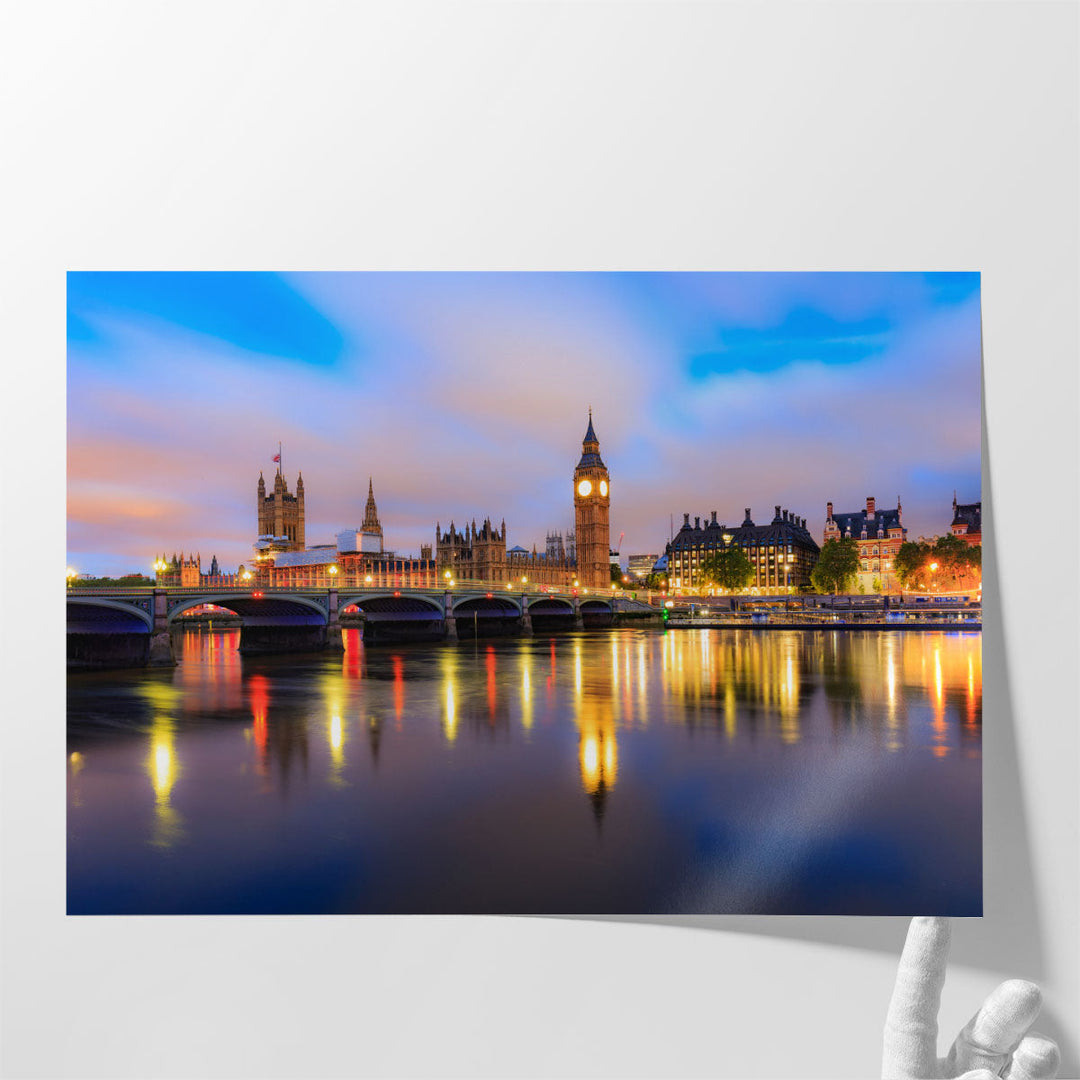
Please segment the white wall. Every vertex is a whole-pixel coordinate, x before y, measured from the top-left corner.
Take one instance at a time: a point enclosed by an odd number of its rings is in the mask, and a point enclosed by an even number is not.
[[[715,918],[579,921],[556,919],[65,919],[62,594],[43,585],[64,563],[64,270],[69,268],[385,268],[982,269],[984,276],[986,471],[985,789],[986,917],[957,926],[943,1027],[955,1029],[1001,976],[1029,975],[1045,986],[1048,1028],[1064,1044],[1067,1075],[1078,1075],[1077,684],[1077,7],[1069,5],[794,5],[526,4],[434,6],[258,3],[159,5],[111,2],[10,7],[0,57],[4,101],[3,355],[7,382],[27,407],[4,416],[5,469],[4,608],[19,611],[18,636],[4,619],[3,1057],[7,1076],[531,1075],[871,1076],[878,1062],[880,1025],[904,924],[902,920]],[[1030,587],[1034,538],[1060,544],[1054,589]],[[34,535],[41,576],[27,574],[22,536]]]

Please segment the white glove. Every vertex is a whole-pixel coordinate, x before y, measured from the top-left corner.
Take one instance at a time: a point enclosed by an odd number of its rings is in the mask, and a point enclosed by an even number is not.
[[[947,965],[951,931],[949,919],[922,917],[911,920],[885,1024],[882,1080],[994,1080],[1053,1080],[1061,1063],[1058,1048],[1052,1040],[1028,1031],[1041,1008],[1041,993],[1035,984],[1021,980],[1008,980],[995,989],[957,1037],[947,1057],[937,1058],[938,1014]]]

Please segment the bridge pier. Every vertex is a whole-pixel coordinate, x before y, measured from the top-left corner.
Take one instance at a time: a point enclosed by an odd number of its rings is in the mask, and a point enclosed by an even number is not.
[[[149,644],[148,662],[150,666],[175,666],[176,662],[171,631],[168,620],[167,590],[155,589],[153,593],[153,601],[152,605],[154,622]]]
[[[574,630],[584,630],[584,623],[580,608],[579,598],[575,595],[573,599]]]
[[[453,594],[447,590],[443,594],[445,638],[448,640],[458,640],[458,635],[456,623],[457,621],[453,613]]]
[[[338,590],[330,589],[328,596],[328,621],[326,639],[326,650],[344,652],[344,642],[342,626],[339,619],[338,602]]]

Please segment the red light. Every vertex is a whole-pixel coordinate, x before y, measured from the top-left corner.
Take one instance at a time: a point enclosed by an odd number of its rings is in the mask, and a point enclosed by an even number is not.
[[[577,589],[573,589],[572,591],[572,595],[575,596],[579,595],[578,594],[578,590]]]
[[[400,597],[401,593],[397,590],[395,590],[393,595],[395,596],[393,597]]]
[[[253,598],[262,598],[264,594],[261,590],[257,590],[252,593]]]
[[[485,594],[486,598],[490,599],[493,598],[493,594],[489,592]]]

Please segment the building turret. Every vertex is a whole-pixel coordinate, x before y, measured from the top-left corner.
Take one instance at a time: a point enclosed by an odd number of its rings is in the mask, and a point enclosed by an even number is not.
[[[264,476],[260,473],[257,490],[257,537],[272,537],[280,540],[284,538],[285,545],[277,550],[302,551],[305,546],[305,528],[304,489],[302,475],[298,475],[296,495],[289,494],[287,483],[279,465],[275,473],[272,493],[268,497]]]
[[[362,531],[364,538],[364,551],[383,553],[384,549],[383,533],[373,492],[373,480],[369,475],[369,487],[362,526]]]

